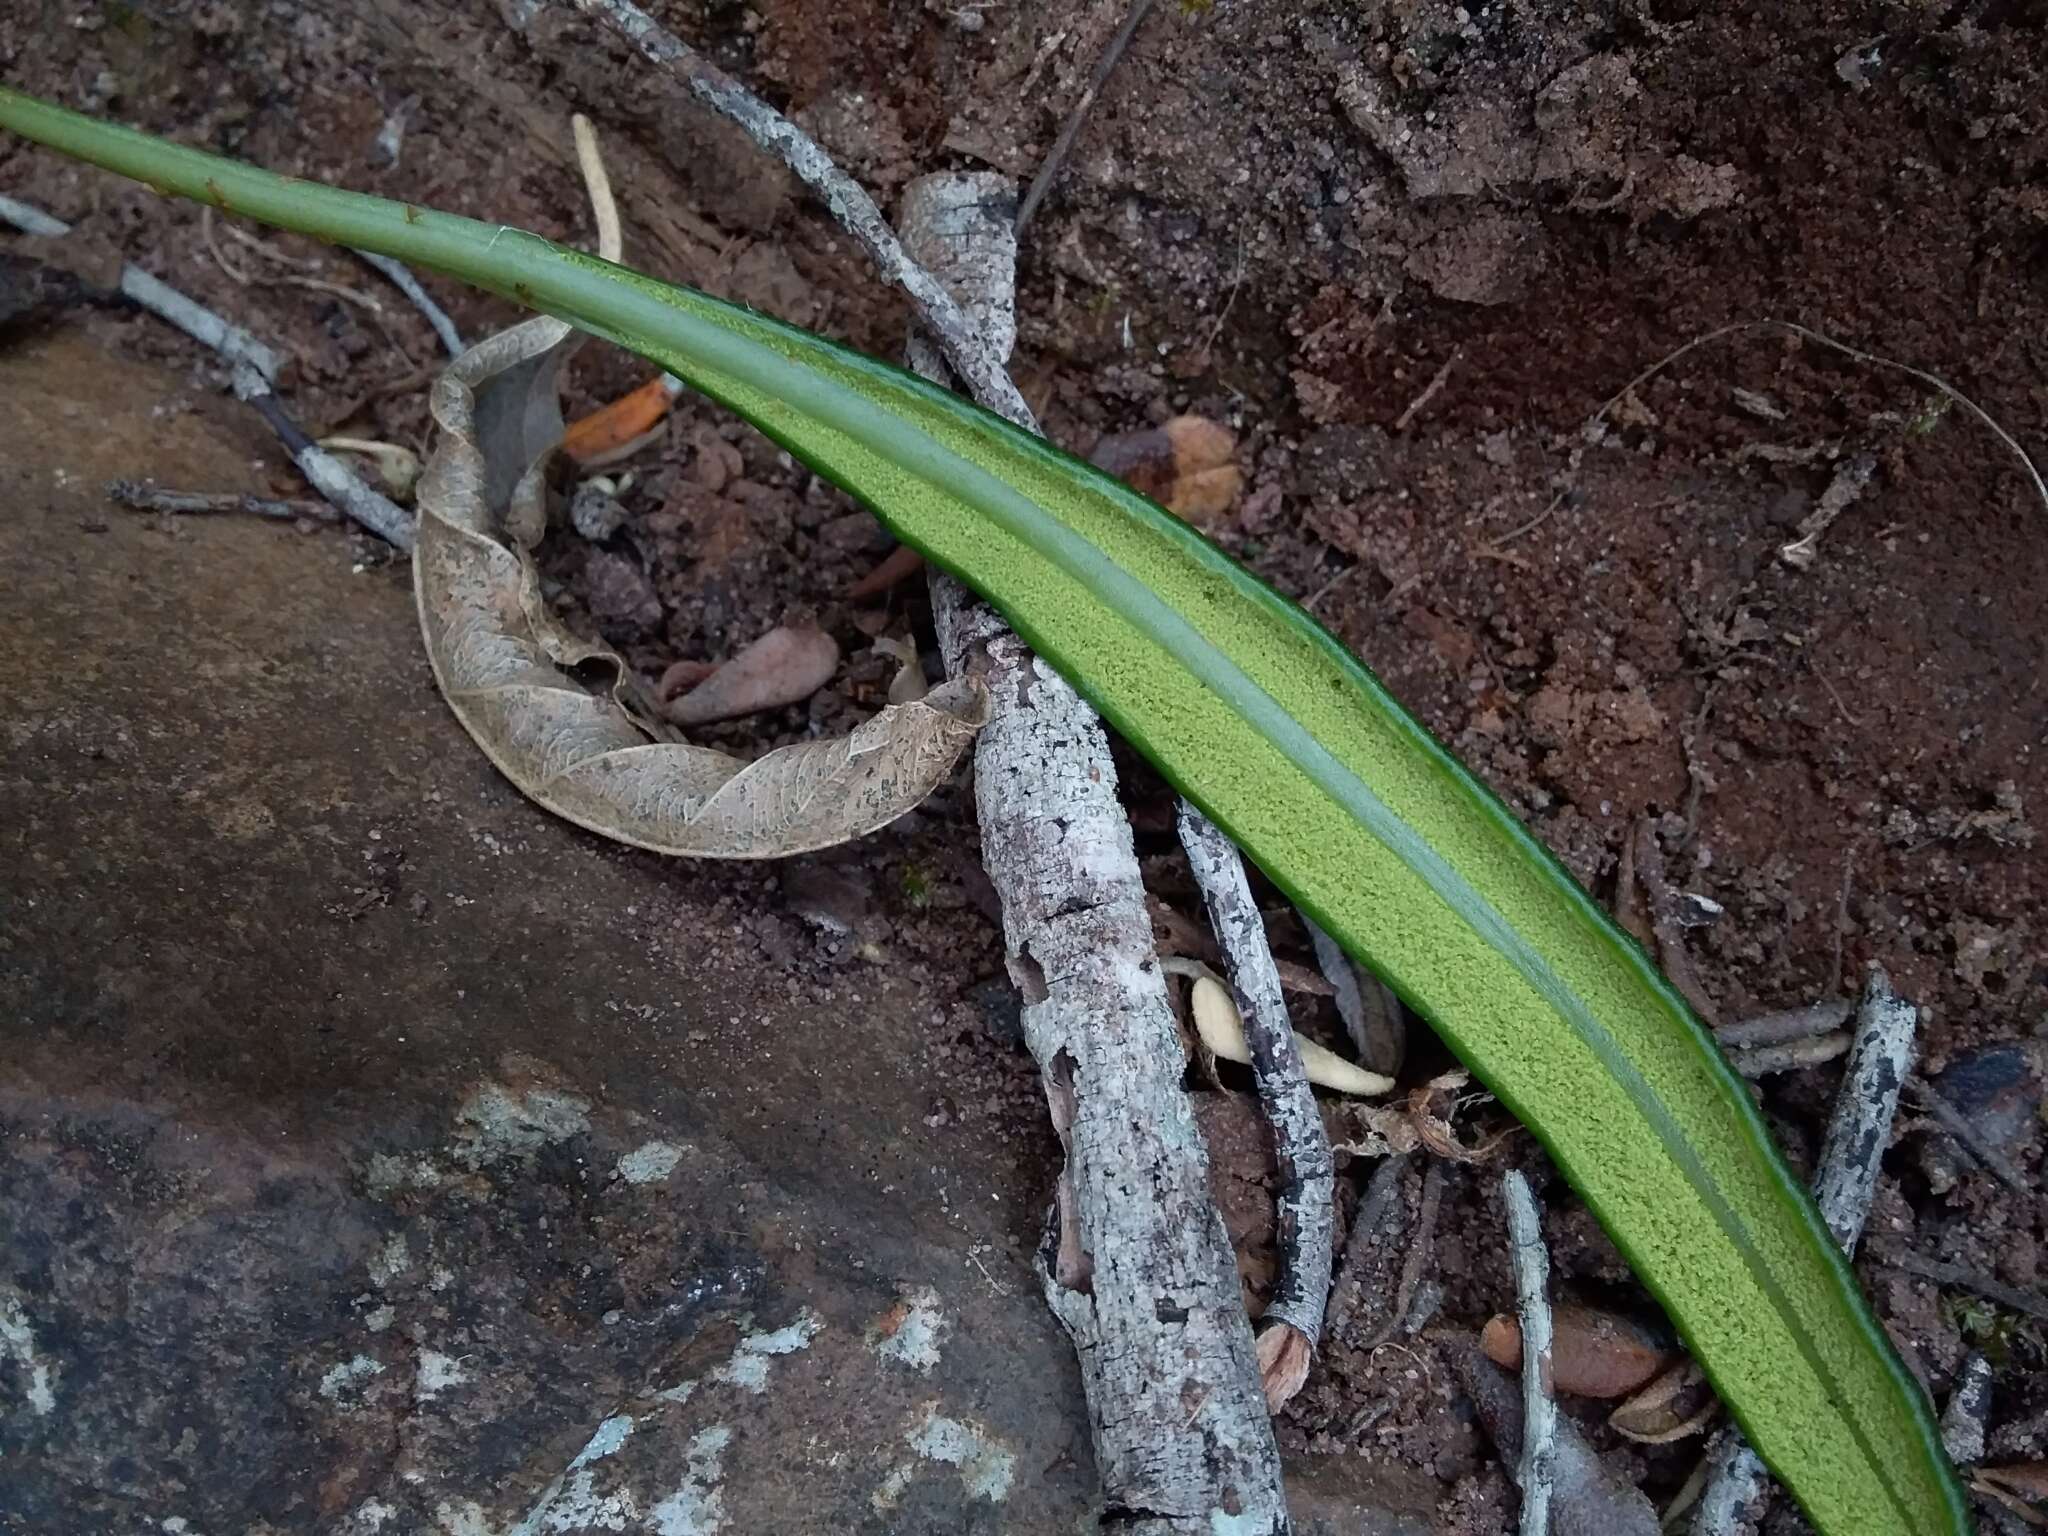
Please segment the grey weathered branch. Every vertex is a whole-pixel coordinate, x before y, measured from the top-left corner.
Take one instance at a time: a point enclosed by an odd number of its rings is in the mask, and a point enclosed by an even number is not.
[[[290,418],[274,389],[280,365],[275,351],[240,328],[130,263],[122,264],[118,288],[128,298],[218,354],[230,366],[234,393],[265,417],[309,482],[341,512],[399,549],[409,552],[413,546],[413,516],[358,479],[340,460],[311,441]],[[58,239],[70,234],[70,225],[15,199],[0,197],[0,219],[27,234]]]
[[[451,358],[460,357],[466,348],[458,328],[445,311],[434,301],[408,267],[394,258],[366,250],[354,249],[353,253],[392,283],[419,311],[433,329]]]
[[[884,278],[906,290],[945,361],[974,399],[1014,422],[1036,429],[1030,410],[997,357],[980,337],[958,301],[920,264],[907,255],[894,230],[866,191],[842,172],[812,138],[628,0],[572,0],[578,9],[613,29],[650,62],[670,73],[705,105],[737,124],[765,151],[783,163],[818,196],[837,222],[864,247]]]
[[[1541,1230],[1540,1213],[1526,1177],[1516,1168],[1503,1174],[1502,1185],[1510,1244],[1510,1258],[1516,1284],[1523,1359],[1523,1438],[1518,1479],[1522,1494],[1520,1536],[1548,1536],[1558,1414],[1551,1386],[1552,1316],[1547,1291],[1549,1261]]]
[[[1894,992],[1884,971],[1873,968],[1858,1008],[1850,1057],[1813,1182],[1813,1191],[1824,1221],[1844,1252],[1853,1256],[1873,1197],[1881,1158],[1888,1146],[1901,1092],[1911,1069],[1917,1008]],[[1736,1429],[1730,1428],[1719,1438],[1712,1454],[1712,1469],[1692,1525],[1693,1536],[1731,1536],[1764,1490],[1766,1468]]]
[[[1294,1328],[1311,1354],[1319,1341],[1332,1271],[1334,1157],[1304,1069],[1259,912],[1241,856],[1228,838],[1193,805],[1181,802],[1177,826],[1222,952],[1244,1028],[1257,1092],[1271,1128],[1279,1185],[1277,1201],[1277,1275],[1265,1322]],[[1300,1374],[1289,1375],[1285,1391],[1267,1370],[1268,1401],[1284,1402],[1300,1384]],[[1306,1352],[1295,1362],[1305,1372]]]
[[[1157,962],[1129,823],[1118,801],[1106,736],[1094,712],[987,607],[944,575],[933,577],[934,602],[949,673],[980,672],[994,697],[994,716],[977,743],[977,797],[985,863],[1001,897],[1009,968],[1024,998],[1023,1020],[1067,1154],[1056,1254],[1041,1255],[1047,1300],[1076,1343],[1106,1497],[1134,1536],[1206,1531],[1227,1512],[1237,1530],[1279,1533],[1287,1524],[1275,1442],[1257,1376],[1230,1249],[1207,1189],[1207,1158],[1180,1082],[1184,1056]],[[906,192],[903,229],[911,252],[955,290],[999,360],[1014,342],[1014,238],[1009,184],[993,174],[949,174],[923,178]],[[931,340],[913,337],[910,360],[926,376],[943,377],[941,352]]]

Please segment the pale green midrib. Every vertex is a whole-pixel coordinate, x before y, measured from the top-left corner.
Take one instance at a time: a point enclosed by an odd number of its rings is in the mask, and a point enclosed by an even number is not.
[[[1144,584],[1101,556],[1095,546],[1002,480],[920,432],[882,455],[945,495],[955,496],[1055,564],[1247,717],[1287,760],[1387,846],[1458,918],[1472,927],[1577,1034],[1618,1082],[1742,1260],[1752,1280],[1781,1319],[1898,1513],[1910,1522],[1911,1508],[1854,1412],[1832,1390],[1833,1377],[1793,1301],[1773,1277],[1745,1223],[1726,1201],[1667,1108],[1604,1024],[1496,908],[1265,690]],[[803,369],[799,380],[775,377],[798,367],[773,347],[760,346],[772,361],[760,374],[722,358],[721,369],[750,389],[779,400],[802,399],[802,410],[856,441],[873,442],[855,418],[876,408],[855,390],[834,381],[830,410],[820,410],[819,374]],[[697,370],[699,354],[686,345],[659,360],[677,371]],[[1206,811],[1228,826],[1228,808],[1208,803],[1197,786],[1181,785]],[[675,306],[663,305],[694,326],[716,326]],[[1070,682],[1086,672],[1068,666]],[[962,487],[979,480],[979,496]]]
[[[261,212],[258,203],[270,210],[261,214],[269,220],[325,237],[382,250],[430,265],[434,265],[531,304],[536,294],[522,291],[526,285],[503,274],[514,267],[528,265],[520,256],[555,250],[537,238],[502,229],[492,233],[482,252],[477,251],[483,233],[492,227],[446,215],[421,213],[416,221],[405,219],[398,208],[312,184],[303,184],[286,189],[291,197],[308,198],[324,204],[320,218],[309,224],[305,210],[280,204],[272,194],[269,175],[185,150],[204,165],[222,189],[234,188],[228,201],[244,203],[251,212]],[[1668,1131],[1673,1129],[1660,1101],[1623,1058],[1606,1054],[1620,1050],[1617,1044],[1582,1006],[1577,1012],[1594,1030],[1580,1032],[1612,1070],[1618,1061],[1627,1071],[1614,1074],[1629,1088],[1630,1096],[1671,1151]],[[135,141],[124,153],[109,153],[98,140],[83,149],[75,147],[78,139],[74,133],[71,152],[102,161],[145,180],[167,186],[180,186],[179,178],[162,175],[165,147],[138,135],[127,135]],[[1573,1004],[1578,1001],[1534,951],[1517,942],[1499,949],[1538,993],[1555,1008],[1558,993]],[[1741,1230],[1739,1219],[1733,1228],[1722,1222],[1724,1232],[1756,1274],[1757,1256]],[[1705,1172],[1690,1155],[1673,1157],[1674,1164],[1687,1172],[1688,1180],[1705,1197],[1711,1188],[1698,1177]],[[513,234],[515,249],[500,268],[491,266],[491,248],[506,234]],[[1462,907],[1451,895],[1439,890],[1439,898],[1484,934],[1487,928],[1473,921],[1474,907]],[[1900,1502],[1880,1458],[1869,1456],[1870,1462],[1894,1503]],[[644,348],[644,337],[629,337],[605,325],[593,326],[625,344]],[[1843,1414],[1861,1448],[1868,1454],[1869,1448],[1856,1415]],[[1256,690],[1296,733],[1301,727],[1263,690]],[[196,174],[182,187],[191,195],[205,199],[204,183]],[[810,394],[811,379],[799,377],[796,391],[779,391],[786,397],[802,397]],[[659,305],[666,314],[687,316],[700,326],[709,325],[671,303]],[[785,369],[794,366],[773,349],[756,342],[751,345],[766,353]],[[1065,568],[1086,586],[1086,569],[1104,564],[1099,556],[1080,571]],[[568,301],[549,306],[589,312],[586,305],[574,302],[577,295],[571,294]],[[1378,809],[1397,826],[1412,835],[1412,830],[1382,804]],[[1376,829],[1373,834],[1401,855],[1399,842]],[[1803,1329],[1795,1326],[1793,1331],[1800,1338],[1803,1352],[1812,1350]],[[1789,1322],[1800,1315],[1781,1304],[1776,1308]],[[10,91],[0,95],[0,109],[9,105],[9,99],[23,100]],[[1782,1300],[1766,1276],[1762,1288],[1776,1300]],[[1331,794],[1341,804],[1351,804],[1355,815],[1361,807],[1340,794]],[[1830,1380],[1830,1372],[1817,1368],[1816,1378],[1825,1384]],[[1572,1008],[1559,1010],[1568,1023],[1576,1022]],[[1534,965],[1549,984],[1524,969],[1525,964]],[[1486,909],[1493,922],[1505,923],[1488,905]],[[1377,805],[1377,800],[1361,782],[1357,787]],[[1469,891],[1475,902],[1485,905],[1476,891]],[[1430,877],[1419,867],[1414,872],[1426,881]],[[715,344],[709,350],[713,356],[725,348]],[[1362,815],[1360,819],[1372,829],[1372,819]],[[1333,757],[1341,775],[1349,773]],[[1256,689],[1250,678],[1242,678],[1247,687]],[[954,455],[951,462],[962,465],[967,463]],[[130,169],[146,159],[148,163],[140,169]],[[856,441],[863,440],[863,434],[853,433]],[[1818,1364],[1810,1352],[1809,1364]],[[1463,884],[1455,871],[1447,871]],[[587,288],[587,282],[572,287]],[[1869,1326],[1859,1315],[1859,1324]],[[1319,784],[1330,795],[1331,788]],[[345,201],[349,207],[336,206]]]

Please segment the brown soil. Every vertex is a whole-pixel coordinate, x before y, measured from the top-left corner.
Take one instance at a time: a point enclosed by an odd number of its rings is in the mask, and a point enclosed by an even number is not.
[[[1120,66],[1026,244],[1019,377],[1057,440],[1076,448],[1189,411],[1232,425],[1246,492],[1209,531],[1278,587],[1303,598],[1604,897],[1629,829],[1654,818],[1672,882],[1726,908],[1690,938],[1691,960],[1724,1019],[1849,991],[1878,963],[1924,1008],[1923,1067],[1971,1111],[1994,1046],[2024,1043],[1996,1133],[2036,1192],[2011,1192],[1908,1109],[1870,1227],[1872,1236],[2037,1291],[2045,1238],[2039,1072],[2048,1040],[2048,887],[2035,826],[2048,799],[2048,515],[2012,452],[1924,381],[1769,332],[1708,341],[1593,418],[1637,374],[1691,339],[1740,320],[1786,318],[1949,380],[2035,455],[2048,458],[2048,32],[2040,7],[1998,2],[1738,10],[1665,0],[1536,7],[1189,2],[1159,7]],[[0,11],[0,63],[9,82],[273,166],[577,240],[588,233],[567,149],[571,110],[597,118],[622,187],[630,261],[891,355],[905,311],[790,180],[588,24],[520,0],[68,7],[17,2]],[[810,704],[706,733],[737,747],[841,729],[875,705],[891,672],[871,640],[929,631],[915,583],[875,606],[842,595],[889,547],[874,525],[752,433],[688,401],[621,491],[630,519],[603,550],[559,535],[544,567],[565,610],[602,630],[651,678],[676,659],[719,660],[778,622],[819,622],[851,660]],[[686,4],[661,17],[811,126],[884,200],[923,169],[974,163],[1029,178],[1123,13],[1121,4]],[[826,993],[869,966],[904,969],[948,1020],[931,1058],[929,1127],[1051,1166],[1028,1060],[973,1020],[1003,1007],[991,896],[972,856],[971,797],[956,788],[877,841],[773,871],[684,870],[687,891],[721,891],[738,945],[777,957],[788,987]],[[434,344],[414,315],[226,272],[194,209],[3,143],[0,187],[89,226],[153,271],[290,347],[294,407],[309,427],[421,443]],[[1334,1336],[1282,1430],[1296,1463],[1345,1461],[1446,1532],[1506,1530],[1515,1502],[1427,1332],[1366,1350],[1376,1318]],[[2048,1356],[2038,1327],[1968,1295],[1865,1262],[1878,1311],[1939,1399],[1973,1346],[1996,1365],[1993,1460],[2048,1452]],[[1429,1274],[1443,1299],[1426,1326],[1470,1331],[1509,1297],[1493,1168],[1448,1167]],[[1608,1244],[1556,1183],[1547,1190],[1562,1287],[1584,1299],[1641,1305]],[[1826,1066],[1767,1079],[1763,1104],[1797,1161],[1811,1158],[1837,1078]],[[155,322],[104,309],[75,317],[125,355],[218,372]],[[1161,896],[1192,912],[1158,784],[1134,770],[1131,795]],[[1877,468],[1802,569],[1778,555],[1857,453]],[[644,366],[594,346],[574,372],[572,412],[631,388]],[[1699,1441],[1616,1451],[1657,1499],[1677,1489]],[[373,276],[299,241],[263,235],[280,252],[381,298]],[[432,283],[470,336],[510,319],[506,305]],[[230,262],[272,279],[303,275],[215,233]],[[300,494],[273,450],[264,477]],[[1418,1041],[1416,1082],[1444,1064]],[[1346,1169],[1348,1208],[1372,1165]],[[376,141],[402,116],[396,160]]]

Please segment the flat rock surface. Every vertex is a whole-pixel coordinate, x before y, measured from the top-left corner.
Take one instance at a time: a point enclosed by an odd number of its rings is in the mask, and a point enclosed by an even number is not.
[[[744,966],[710,880],[606,845],[536,811],[497,777],[440,704],[421,653],[403,564],[355,569],[350,538],[240,520],[159,522],[107,509],[101,482],[147,469],[168,483],[242,488],[261,442],[231,406],[171,372],[115,361],[73,332],[0,354],[0,440],[21,447],[0,470],[5,702],[0,718],[0,1260],[0,1530],[50,1532],[733,1530],[1051,1531],[1091,1525],[1094,1476],[1073,1362],[1013,1239],[1010,1212],[1038,1199],[993,1146],[933,1160],[915,1068],[930,1010],[874,972],[829,1015]]]

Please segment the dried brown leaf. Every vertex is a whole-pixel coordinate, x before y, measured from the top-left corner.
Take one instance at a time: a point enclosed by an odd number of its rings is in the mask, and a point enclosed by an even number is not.
[[[1561,1303],[1553,1309],[1552,1378],[1556,1392],[1603,1399],[1621,1398],[1641,1388],[1672,1363],[1675,1352],[1655,1332],[1630,1317],[1596,1308]],[[1521,1369],[1522,1343],[1517,1318],[1503,1313],[1490,1319],[1481,1332],[1480,1343],[1488,1357],[1509,1370]]]
[[[478,344],[437,380],[429,401],[442,435],[419,487],[420,533],[413,567],[420,618],[435,676],[457,717],[500,770],[541,806],[591,830],[654,851],[702,857],[765,858],[818,849],[865,834],[901,816],[944,780],[989,712],[986,694],[977,682],[950,683],[917,703],[886,709],[845,737],[780,748],[749,764],[709,749],[657,738],[621,702],[629,674],[615,652],[567,633],[547,608],[527,553],[543,531],[545,462],[563,434],[556,381],[576,334],[560,321],[535,318]],[[609,698],[587,693],[566,670],[588,661],[609,665],[616,680]]]
[[[689,691],[666,705],[667,717],[682,726],[706,724],[770,710],[805,700],[830,680],[839,663],[839,648],[830,636],[815,627],[778,626],[759,637]]]

